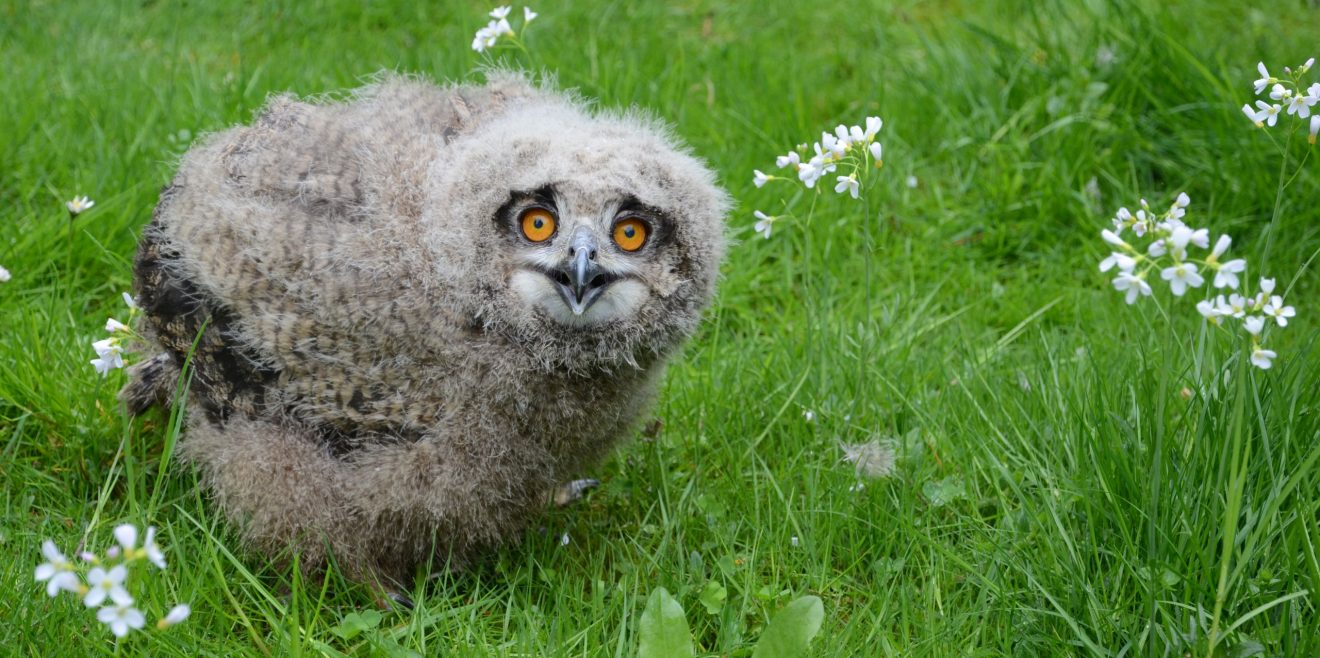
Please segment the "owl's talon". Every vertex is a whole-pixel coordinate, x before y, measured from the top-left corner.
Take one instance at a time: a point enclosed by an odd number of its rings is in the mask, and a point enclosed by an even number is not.
[[[392,591],[385,591],[385,598],[379,601],[381,607],[388,610],[393,610],[402,612],[414,610],[415,604],[411,598],[401,593]]]
[[[554,490],[552,499],[555,506],[562,508],[567,506],[583,498],[586,492],[598,486],[600,482],[594,479],[578,479],[561,485]]]

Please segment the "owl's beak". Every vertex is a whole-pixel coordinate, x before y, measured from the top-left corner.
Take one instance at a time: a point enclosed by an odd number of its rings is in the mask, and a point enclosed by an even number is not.
[[[575,315],[581,315],[598,299],[614,278],[602,270],[597,262],[598,246],[595,236],[588,230],[581,229],[572,236],[567,259],[555,273],[552,278],[560,295]]]

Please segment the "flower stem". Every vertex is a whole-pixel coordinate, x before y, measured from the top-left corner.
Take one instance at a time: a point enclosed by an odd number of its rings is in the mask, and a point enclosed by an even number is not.
[[[1289,181],[1286,176],[1286,169],[1292,142],[1297,131],[1292,129],[1288,135],[1288,139],[1283,151],[1280,166],[1275,201],[1270,222],[1266,230],[1266,239],[1264,249],[1261,255],[1259,267],[1264,268],[1267,264],[1274,240],[1278,222],[1281,215],[1283,193]]]

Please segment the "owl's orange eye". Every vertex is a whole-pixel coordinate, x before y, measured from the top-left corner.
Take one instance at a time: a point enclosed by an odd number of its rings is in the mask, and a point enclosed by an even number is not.
[[[543,242],[554,235],[556,228],[556,222],[553,216],[549,211],[539,208],[533,208],[524,212],[521,218],[521,228],[525,237],[534,242]]]
[[[617,245],[625,251],[632,252],[636,251],[644,245],[648,234],[648,226],[638,218],[627,218],[615,224],[613,231],[613,238]]]

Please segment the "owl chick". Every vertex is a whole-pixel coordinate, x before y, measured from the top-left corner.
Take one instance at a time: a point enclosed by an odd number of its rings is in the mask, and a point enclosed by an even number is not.
[[[387,77],[336,102],[274,97],[252,124],[215,134],[188,150],[145,229],[135,261],[135,290],[152,356],[133,368],[122,396],[131,412],[174,401],[177,379],[188,362],[187,427],[177,447],[253,549],[314,571],[332,559],[354,580],[406,586],[420,564],[463,566],[483,552],[518,539],[557,485],[581,474],[631,432],[652,402],[667,360],[694,330],[713,293],[724,245],[723,218],[728,204],[711,171],[686,151],[662,124],[634,113],[595,112],[576,97],[504,72],[484,85],[440,86],[405,77]]]

